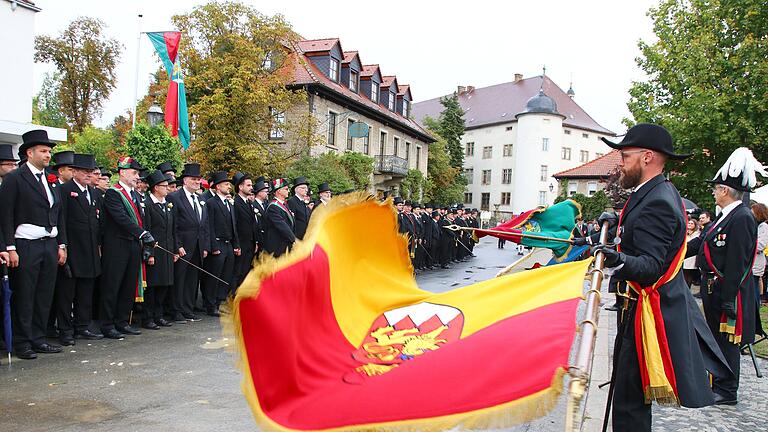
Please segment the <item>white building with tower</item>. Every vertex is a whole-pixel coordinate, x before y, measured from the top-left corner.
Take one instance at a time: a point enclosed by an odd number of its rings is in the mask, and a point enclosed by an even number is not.
[[[578,166],[602,156],[611,149],[599,139],[603,137],[615,137],[615,133],[600,125],[576,103],[572,87],[565,92],[545,74],[528,78],[516,73],[514,81],[482,88],[459,86],[456,94],[463,109],[466,128],[462,141],[464,152],[464,171],[469,183],[464,195],[464,205],[498,213],[505,217],[542,205],[551,205],[558,194],[558,185],[553,174]],[[426,115],[437,119],[443,109],[439,98],[413,104],[413,117],[422,124]]]

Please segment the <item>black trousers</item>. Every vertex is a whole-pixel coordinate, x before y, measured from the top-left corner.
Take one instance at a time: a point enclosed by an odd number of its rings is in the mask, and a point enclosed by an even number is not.
[[[219,255],[209,254],[205,261],[205,270],[213,274],[226,281],[230,281],[233,273],[235,257],[231,243],[222,243]],[[234,290],[233,284],[227,285],[208,275],[203,275],[202,288],[203,305],[207,312],[215,309],[230,295],[230,290]]]
[[[241,249],[241,256],[234,256],[234,272],[235,276],[233,288],[235,292],[237,288],[243,281],[252,268],[252,264],[255,254],[254,248],[249,246]]]
[[[11,305],[13,340],[14,349],[18,351],[44,343],[47,324],[53,300],[57,272],[58,246],[56,239],[47,238],[40,240],[32,240],[16,239],[16,251],[19,256],[19,266],[10,270],[9,281],[12,292]]]
[[[652,419],[651,405],[645,403],[638,358],[634,337],[634,322],[636,302],[631,302],[631,307],[627,310],[624,322],[620,324],[614,348],[614,365],[615,371],[614,392],[612,408],[612,426],[614,431],[630,432],[651,431]]]
[[[714,290],[710,293],[708,287],[708,278],[705,276],[701,278],[701,295],[705,318],[717,344],[721,350],[734,375],[728,378],[721,378],[713,377],[713,391],[728,399],[736,399],[739,385],[740,369],[740,356],[739,345],[728,341],[727,335],[720,331],[720,319],[722,311],[720,307],[720,295],[718,290]],[[744,304],[743,307],[749,307]]]
[[[168,293],[173,290],[173,286],[149,286],[145,288],[144,294],[143,317],[143,323],[155,322],[162,318],[163,318],[163,306]]]
[[[138,241],[117,238],[105,241],[104,246],[100,292],[100,307],[101,329],[103,333],[118,327],[124,327],[128,325],[131,312],[134,304],[138,279],[141,253]]]
[[[73,336],[74,331],[81,332],[89,328],[92,320],[92,304],[95,282],[95,278],[70,278],[65,276],[57,281],[54,305],[55,305],[57,324],[60,336]]]
[[[199,271],[182,260],[178,260],[174,266],[174,287],[173,291],[174,301],[174,313],[192,315],[197,296],[199,281]],[[201,266],[201,261],[200,257],[201,253],[197,247],[192,251],[188,251],[184,258],[197,266]]]

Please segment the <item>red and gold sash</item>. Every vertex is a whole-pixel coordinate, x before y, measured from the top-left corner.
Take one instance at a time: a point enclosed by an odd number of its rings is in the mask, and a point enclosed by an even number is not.
[[[668,405],[679,406],[679,400],[675,374],[667,339],[666,331],[660,304],[659,288],[674,279],[682,267],[687,247],[685,237],[668,270],[653,284],[645,287],[634,281],[627,281],[628,285],[637,293],[637,302],[634,321],[635,341],[645,401],[649,405],[654,399],[661,405]],[[621,228],[624,210],[618,221]],[[684,226],[688,223],[685,215],[685,222]],[[619,244],[617,251],[622,250]]]
[[[120,195],[124,205],[134,221],[137,223],[140,228],[143,228],[143,224],[139,210],[130,196],[127,191],[123,188],[121,184],[117,183],[113,187]],[[139,273],[137,281],[137,285],[135,291],[135,302],[144,302],[144,289],[147,285],[146,280],[146,268],[145,264],[142,260],[139,267]]]

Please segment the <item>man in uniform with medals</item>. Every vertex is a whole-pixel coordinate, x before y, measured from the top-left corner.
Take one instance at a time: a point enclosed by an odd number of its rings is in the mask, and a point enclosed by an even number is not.
[[[272,188],[274,196],[274,200],[267,206],[265,218],[265,238],[264,251],[278,257],[289,251],[296,240],[294,232],[294,215],[289,208],[287,204],[289,189],[289,185],[287,180],[283,178],[279,178],[272,181]]]

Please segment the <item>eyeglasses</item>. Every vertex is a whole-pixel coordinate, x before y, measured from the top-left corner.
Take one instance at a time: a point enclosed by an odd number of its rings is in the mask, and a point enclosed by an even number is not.
[[[623,151],[625,150],[620,151],[620,153],[622,160],[625,160],[627,156],[627,155],[635,153],[642,153],[650,150],[643,149],[639,149],[637,150],[631,150]]]

